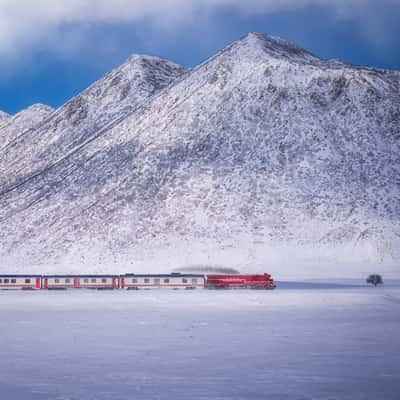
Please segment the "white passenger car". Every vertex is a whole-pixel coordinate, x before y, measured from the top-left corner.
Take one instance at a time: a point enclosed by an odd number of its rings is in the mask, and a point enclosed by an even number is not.
[[[119,289],[119,275],[81,275],[75,277],[75,288],[101,289]]]
[[[172,273],[174,274],[156,274],[154,275],[150,274],[142,275],[130,274],[120,275],[120,287],[126,289],[149,289],[158,288],[181,289],[189,289],[204,288],[205,283],[205,279],[203,275]]]
[[[74,288],[76,283],[76,277],[71,275],[45,275],[47,276],[43,276],[42,283],[43,288],[46,289],[63,289]]]
[[[36,290],[41,289],[41,275],[0,275],[0,289],[17,289],[32,290]]]
[[[47,275],[43,277],[43,289],[62,289],[77,288],[100,289],[114,289],[119,287],[119,277],[116,275]]]

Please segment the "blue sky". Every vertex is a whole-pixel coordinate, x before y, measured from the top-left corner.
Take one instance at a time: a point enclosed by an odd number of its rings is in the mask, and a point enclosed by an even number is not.
[[[227,44],[252,31],[281,36],[324,58],[336,58],[350,63],[389,68],[400,68],[400,0],[198,0],[192,3],[188,0],[114,0],[110,2],[103,0],[37,0],[33,3],[29,0],[0,0],[0,109],[10,113],[14,113],[34,103],[40,102],[57,107],[96,80],[110,69],[120,64],[132,53],[137,53],[157,55],[187,66],[193,66],[202,61]]]

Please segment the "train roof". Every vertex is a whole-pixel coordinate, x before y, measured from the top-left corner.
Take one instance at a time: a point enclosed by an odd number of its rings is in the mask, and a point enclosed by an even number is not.
[[[120,276],[127,277],[157,277],[164,278],[177,277],[204,277],[204,275],[202,274],[188,274],[182,273],[160,274],[140,274],[128,273]]]
[[[59,274],[55,275],[42,275],[43,278],[87,278],[100,278],[115,277],[119,277],[119,275],[117,274],[63,274]]]
[[[37,275],[25,274],[7,274],[5,275],[0,275],[0,278],[27,278],[42,277],[42,275],[38,274]]]
[[[190,274],[182,273],[160,274],[143,274],[127,273],[125,274],[0,274],[0,277],[7,278],[15,278],[32,277],[55,278],[72,278],[77,277],[75,278],[88,277],[98,278],[113,277],[125,276],[148,277],[204,277],[204,274]]]

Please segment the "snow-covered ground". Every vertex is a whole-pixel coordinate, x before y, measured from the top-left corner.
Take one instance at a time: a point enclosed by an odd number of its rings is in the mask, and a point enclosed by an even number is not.
[[[133,292],[121,291],[107,292],[85,291],[50,292],[0,292],[0,396],[2,400],[50,400],[201,399],[270,399],[274,400],[343,399],[399,400],[400,393],[400,285],[395,283],[376,288],[351,285],[282,283],[276,291],[145,291]]]

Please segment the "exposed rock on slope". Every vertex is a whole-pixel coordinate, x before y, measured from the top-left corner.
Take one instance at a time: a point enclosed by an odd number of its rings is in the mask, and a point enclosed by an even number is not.
[[[132,261],[138,269],[178,268],[182,264],[212,263],[256,270],[267,269],[280,273],[284,264],[298,271],[316,264],[329,270],[331,263],[345,267],[352,262],[375,265],[382,260],[393,267],[400,257],[400,180],[400,72],[350,66],[336,61],[325,61],[283,40],[258,34],[250,34],[217,54],[154,96],[144,107],[102,130],[103,134],[15,189],[5,191],[0,199],[0,218],[5,228],[0,235],[6,260],[12,260],[13,254],[24,249],[38,262],[52,258],[59,260],[67,254],[78,268],[87,268],[89,258],[93,269],[106,270],[116,261],[124,271],[124,262]],[[57,151],[66,151],[62,145],[57,144]]]

